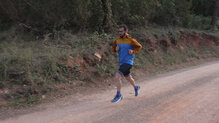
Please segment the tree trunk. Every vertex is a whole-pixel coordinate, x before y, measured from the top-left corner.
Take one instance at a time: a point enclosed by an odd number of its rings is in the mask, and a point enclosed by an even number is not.
[[[219,0],[215,0],[215,5],[214,9],[211,23],[212,27],[213,32],[214,30],[216,25],[217,19],[219,8]]]
[[[102,26],[103,31],[106,32],[111,32],[112,30],[112,25],[113,27],[112,20],[112,13],[110,0],[101,0],[102,4],[102,6],[104,14]]]

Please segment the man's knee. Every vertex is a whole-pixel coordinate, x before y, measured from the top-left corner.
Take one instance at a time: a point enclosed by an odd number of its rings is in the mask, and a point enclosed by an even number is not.
[[[131,80],[130,76],[126,76],[125,79],[127,80]]]
[[[127,79],[125,80],[134,80],[130,74],[129,76],[124,77]]]
[[[118,73],[116,73],[115,76],[115,80],[119,81],[121,79],[121,75]]]

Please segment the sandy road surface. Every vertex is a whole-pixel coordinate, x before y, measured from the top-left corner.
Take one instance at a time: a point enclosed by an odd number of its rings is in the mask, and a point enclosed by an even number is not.
[[[108,91],[79,98],[75,103],[69,103],[65,106],[59,105],[42,110],[5,119],[0,121],[0,123],[68,123],[93,122],[98,123],[105,122],[125,123],[129,122],[158,123],[219,123],[219,61],[197,66],[178,71],[168,73],[164,75],[140,82],[141,92],[138,98],[134,96],[133,88],[129,86],[122,88],[123,100],[118,103],[114,104],[110,102],[113,97],[115,90]]]

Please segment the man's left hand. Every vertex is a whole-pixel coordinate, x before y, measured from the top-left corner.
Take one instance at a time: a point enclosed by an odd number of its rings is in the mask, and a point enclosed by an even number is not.
[[[133,50],[129,50],[129,53],[130,55],[133,54]]]

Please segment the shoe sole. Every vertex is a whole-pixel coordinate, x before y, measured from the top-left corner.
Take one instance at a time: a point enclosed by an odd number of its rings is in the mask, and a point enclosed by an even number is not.
[[[134,95],[137,96],[138,96],[140,92],[140,87],[139,85],[138,95]]]
[[[138,92],[138,95],[136,95],[137,97],[140,93],[140,89]]]
[[[120,99],[115,102],[111,102],[113,103],[116,103],[123,99],[123,97],[120,98]]]

